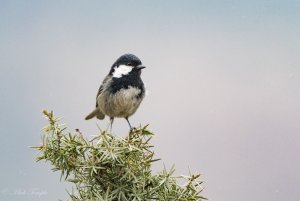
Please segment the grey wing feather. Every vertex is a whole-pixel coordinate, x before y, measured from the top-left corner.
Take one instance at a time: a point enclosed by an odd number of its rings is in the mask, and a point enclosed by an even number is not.
[[[98,103],[97,102],[98,102],[97,99],[98,97],[102,92],[104,88],[104,86],[108,80],[109,80],[111,76],[110,77],[109,75],[105,77],[101,85],[98,90],[98,92],[96,97],[96,107],[98,107]]]
[[[98,107],[98,103],[97,99],[98,97],[103,91],[105,83],[109,80],[110,76],[106,76],[98,90],[98,92],[96,98],[96,107],[90,114],[85,117],[86,120],[88,120],[96,116],[97,118],[101,120],[105,118],[105,116],[100,110]]]
[[[99,88],[96,98],[96,109],[98,107],[98,103],[97,99],[100,94],[102,93],[103,89],[103,83]]]

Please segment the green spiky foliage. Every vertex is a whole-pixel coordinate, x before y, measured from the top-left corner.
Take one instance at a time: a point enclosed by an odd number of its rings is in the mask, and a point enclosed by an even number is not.
[[[63,124],[60,124],[60,119],[53,116],[53,112],[42,111],[50,124],[43,129],[42,142],[41,146],[33,147],[40,151],[37,161],[45,160],[51,163],[54,171],[61,171],[61,178],[74,183],[73,191],[69,193],[71,201],[150,201],[154,200],[165,201],[200,201],[206,199],[200,195],[202,190],[201,182],[198,175],[181,176],[177,177],[173,176],[174,170],[174,166],[169,170],[165,169],[157,174],[152,173],[151,165],[159,159],[154,159],[153,146],[149,143],[153,135],[146,126],[131,130],[126,138],[115,136],[105,131],[101,131],[97,137],[89,140],[77,129],[74,134],[67,132]],[[185,184],[181,185],[178,184],[181,179],[185,180]]]

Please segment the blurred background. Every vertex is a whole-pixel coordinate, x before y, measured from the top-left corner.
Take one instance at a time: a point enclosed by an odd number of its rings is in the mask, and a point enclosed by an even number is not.
[[[171,0],[133,1],[92,1],[67,0],[63,1],[13,0],[0,0],[0,127],[1,131],[0,140],[0,201],[50,201],[69,198],[66,191],[71,185],[59,181],[60,173],[52,173],[50,164],[34,162],[37,152],[28,147],[40,144],[41,128],[47,123],[41,113],[42,109],[52,110],[66,122],[69,130],[74,131],[77,127],[88,137],[98,134],[97,124],[104,130],[110,120],[99,121],[95,120],[85,121],[84,117],[94,108],[97,90],[115,60],[124,53],[135,53],[147,67],[141,75],[149,92],[136,114],[129,119],[134,126],[149,124],[156,135],[152,141],[157,158],[163,159],[154,166],[154,171],[162,170],[164,163],[168,169],[174,164],[177,168],[176,175],[188,174],[188,166],[194,172],[201,173],[205,188],[203,195],[214,201],[259,201],[263,200],[282,201],[300,201],[300,55],[300,2],[296,0],[258,0],[250,1],[230,0],[226,1],[202,0],[178,1]],[[128,130],[127,121],[118,118],[114,123],[113,133],[124,137]]]

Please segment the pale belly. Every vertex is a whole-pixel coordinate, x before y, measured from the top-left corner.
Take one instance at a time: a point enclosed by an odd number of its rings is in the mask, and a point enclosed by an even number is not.
[[[141,90],[137,88],[131,87],[127,89],[123,89],[119,91],[114,94],[104,91],[101,95],[99,95],[97,100],[99,109],[106,115],[110,117],[128,117],[134,114],[139,106],[144,96],[140,97],[139,96]]]

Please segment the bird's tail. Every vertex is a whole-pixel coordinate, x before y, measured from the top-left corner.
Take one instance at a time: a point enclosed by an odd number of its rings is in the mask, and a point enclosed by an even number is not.
[[[85,117],[85,120],[88,120],[96,116],[97,118],[101,120],[104,119],[105,115],[97,108],[95,108],[90,114]]]

